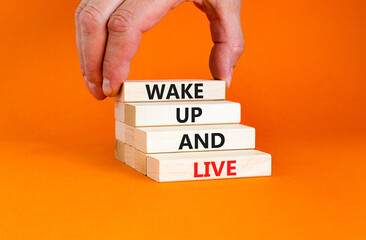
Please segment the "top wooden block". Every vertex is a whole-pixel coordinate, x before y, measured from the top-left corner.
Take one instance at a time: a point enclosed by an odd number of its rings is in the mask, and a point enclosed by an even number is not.
[[[169,101],[183,101],[216,100],[225,100],[225,81],[217,80],[193,80],[151,80],[147,81],[143,80],[127,81],[123,83],[122,90],[116,97],[116,101],[125,102],[146,102]]]

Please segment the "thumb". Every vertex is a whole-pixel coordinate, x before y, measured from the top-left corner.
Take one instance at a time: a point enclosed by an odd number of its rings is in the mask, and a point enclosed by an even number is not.
[[[225,80],[228,88],[230,86],[233,70],[244,49],[244,43],[240,19],[241,7],[241,0],[227,0],[225,1],[216,1],[212,3],[209,1],[196,2],[199,8],[205,12],[210,22],[210,27],[212,39],[214,43],[214,47],[212,49],[210,57],[210,68],[213,78]]]

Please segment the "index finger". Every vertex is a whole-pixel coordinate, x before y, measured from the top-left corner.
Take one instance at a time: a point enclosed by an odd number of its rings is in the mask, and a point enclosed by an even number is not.
[[[141,39],[142,33],[150,29],[154,26],[174,7],[179,3],[183,1],[179,0],[142,0],[138,1],[132,0],[126,0],[112,15],[108,24],[108,30],[109,34],[103,64],[103,91],[106,96],[115,96],[118,92],[121,85],[128,77],[130,67],[130,63],[136,52]]]

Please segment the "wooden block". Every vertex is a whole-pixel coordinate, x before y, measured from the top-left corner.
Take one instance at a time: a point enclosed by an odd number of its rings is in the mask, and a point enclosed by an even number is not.
[[[170,102],[148,103],[126,103],[116,102],[116,107],[115,118],[120,121],[132,126],[158,126],[181,125],[212,124],[235,123],[240,123],[240,104],[228,101],[202,101],[200,102]]]
[[[124,106],[126,105],[120,102],[115,102],[115,119],[117,119],[122,122],[125,122],[125,111]]]
[[[147,154],[144,153],[136,149],[135,148],[134,157],[134,168],[139,172],[145,175],[147,175]]]
[[[143,174],[146,175],[146,169],[147,155],[144,153],[125,143],[121,141],[116,139],[115,142],[115,147],[116,145],[115,152],[115,158],[123,162],[134,169]]]
[[[133,168],[135,168],[135,158],[134,160],[135,153],[135,149],[131,146],[127,144],[124,144],[124,154],[125,164],[127,164],[129,166]]]
[[[148,176],[156,181],[161,182],[178,181],[197,180],[227,178],[252,177],[259,176],[271,176],[271,155],[255,150],[242,150],[220,151],[198,152],[167,153],[155,154],[147,154],[138,150],[133,147],[116,139],[116,159],[124,159],[125,163],[141,173]]]
[[[115,138],[120,141],[127,144],[132,145],[130,146],[135,146],[135,139],[134,141],[135,135],[135,128],[124,123],[119,121],[115,121]]]
[[[243,149],[251,149],[255,148],[255,129],[250,127],[238,124],[204,125],[176,126],[154,127],[133,127],[118,121],[116,121],[116,139],[120,140],[128,144],[145,153],[183,152],[190,151],[226,150]]]
[[[271,155],[255,150],[237,150],[233,151],[222,151],[200,152],[173,153],[155,154],[148,154],[147,161],[147,176],[148,176],[158,182],[185,181],[192,180],[218,179],[223,178],[231,178],[250,177],[267,176],[271,176]]]
[[[116,101],[125,102],[145,102],[168,101],[193,101],[206,100],[225,100],[225,82],[218,80],[193,80],[157,80],[141,81],[143,80],[128,81],[124,82],[120,93],[115,97]]]
[[[124,163],[125,161],[125,144],[122,142],[116,139],[115,142],[115,158],[119,160]]]

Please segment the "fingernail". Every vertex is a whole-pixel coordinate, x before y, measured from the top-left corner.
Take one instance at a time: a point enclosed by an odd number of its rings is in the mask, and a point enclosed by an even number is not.
[[[107,96],[111,95],[113,90],[112,89],[111,84],[109,80],[105,78],[103,78],[103,91],[106,96]]]
[[[88,88],[89,88],[89,83],[85,75],[84,77],[83,75],[85,83]]]
[[[89,82],[88,83],[89,87],[91,91],[95,90],[97,86],[96,85],[95,83]]]
[[[88,81],[85,75],[84,78],[84,79],[87,86],[90,91],[95,91],[96,87],[96,84]]]
[[[231,68],[231,69],[226,79],[225,79],[227,87],[228,89],[230,86],[230,85],[232,78],[233,72],[233,68]]]

